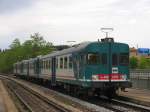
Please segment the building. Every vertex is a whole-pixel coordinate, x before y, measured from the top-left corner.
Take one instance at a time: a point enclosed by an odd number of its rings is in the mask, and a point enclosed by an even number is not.
[[[135,56],[133,57],[137,57],[137,49],[133,47],[134,48],[130,48],[130,57]]]
[[[146,58],[150,59],[150,49],[148,48],[139,48],[137,49],[133,47],[131,48],[130,49],[130,57],[134,56],[135,57],[140,58],[142,56]]]

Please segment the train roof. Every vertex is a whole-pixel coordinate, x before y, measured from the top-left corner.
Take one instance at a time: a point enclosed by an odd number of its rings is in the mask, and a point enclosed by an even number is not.
[[[55,56],[63,55],[72,53],[77,52],[78,52],[84,49],[89,45],[95,43],[102,43],[104,42],[100,42],[96,41],[97,42],[87,42],[79,44],[76,45],[70,48],[65,49],[60,51],[55,51],[47,55],[42,56],[40,59],[42,59]],[[128,44],[122,43],[114,42],[112,43],[119,44],[123,44],[128,46]]]
[[[72,46],[74,47],[69,48],[59,51],[55,51],[50,54],[43,56],[40,58],[43,59],[49,57],[56,56],[64,54],[69,54],[70,53],[77,52],[84,49],[85,48],[90,44],[94,42],[86,42],[84,43],[79,44]]]
[[[31,59],[21,61],[21,62],[17,62],[17,64],[23,62],[30,61],[30,62],[38,59],[43,59],[51,57],[56,56],[62,55],[69,54],[76,52],[79,52],[86,48],[88,45],[95,43],[95,44],[98,43],[106,43],[102,41],[97,41],[95,42],[86,42],[75,45],[73,47],[61,50],[62,51],[54,51],[49,54],[43,56],[41,55],[34,58],[29,58]],[[112,42],[115,44],[120,44],[127,45],[127,46],[129,45],[124,43]]]

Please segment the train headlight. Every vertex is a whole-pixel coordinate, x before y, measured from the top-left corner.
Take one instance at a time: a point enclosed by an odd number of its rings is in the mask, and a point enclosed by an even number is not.
[[[121,78],[123,79],[121,80],[126,80],[127,78],[126,74],[123,74]]]
[[[92,80],[99,80],[99,76],[97,75],[92,75]]]

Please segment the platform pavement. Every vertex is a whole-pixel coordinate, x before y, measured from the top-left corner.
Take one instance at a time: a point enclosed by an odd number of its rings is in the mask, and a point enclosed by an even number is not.
[[[129,88],[131,89],[127,88],[126,91],[127,92],[123,92],[119,91],[119,95],[122,96],[128,97],[129,98],[134,99],[140,102],[141,101],[142,102],[149,103],[150,105],[150,90],[145,90],[139,89]]]

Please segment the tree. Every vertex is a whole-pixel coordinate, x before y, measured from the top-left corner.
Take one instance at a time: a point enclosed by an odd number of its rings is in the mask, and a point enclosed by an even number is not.
[[[133,56],[133,57],[130,58],[130,68],[132,69],[136,69],[138,66],[138,59],[137,58]]]
[[[0,53],[0,72],[12,72],[13,68],[13,64],[17,62],[18,61],[25,60],[30,58],[34,58],[39,55],[44,55],[49,53],[53,51],[54,49],[55,51],[53,44],[50,42],[46,42],[43,37],[38,33],[34,33],[36,34],[31,35],[29,40],[26,40],[22,45],[19,40],[19,39],[16,38],[12,43],[10,46],[10,49],[6,49],[1,52]]]
[[[147,64],[148,64],[147,68],[150,69],[150,59],[147,59]]]
[[[139,61],[139,67],[140,69],[144,69],[148,68],[148,61],[145,57],[141,57]]]
[[[14,40],[10,46],[8,46],[12,49],[14,49],[21,46],[21,44],[18,38],[14,39]]]
[[[46,41],[42,38],[44,37],[42,36],[38,33],[33,33],[35,34],[30,36],[33,46],[41,47],[42,46],[46,45]]]

